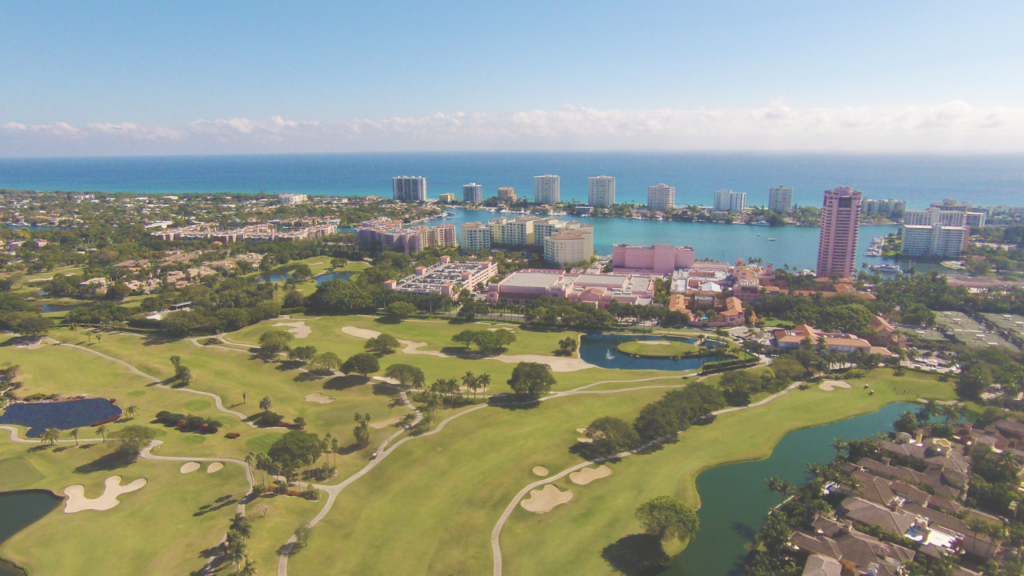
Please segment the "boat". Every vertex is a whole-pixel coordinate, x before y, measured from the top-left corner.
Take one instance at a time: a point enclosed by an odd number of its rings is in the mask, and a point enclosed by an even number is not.
[[[884,265],[872,266],[871,269],[878,272],[887,272],[899,274],[902,274],[903,272],[899,265],[892,264],[882,264]]]
[[[760,233],[757,234],[758,238],[759,237],[763,235]]]
[[[767,239],[772,242],[776,241],[776,238],[775,237],[771,237]]]
[[[757,226],[770,226],[772,225],[768,222],[764,220],[760,220],[760,221],[753,222],[752,225]]]

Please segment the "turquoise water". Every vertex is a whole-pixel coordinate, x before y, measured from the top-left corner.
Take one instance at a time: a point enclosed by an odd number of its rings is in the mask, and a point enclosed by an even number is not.
[[[613,243],[628,243],[647,245],[662,243],[693,246],[698,259],[708,258],[732,263],[736,258],[761,258],[781,269],[785,263],[794,268],[815,270],[819,236],[819,228],[795,227],[774,228],[757,226],[714,224],[590,217],[577,219],[594,227],[596,253],[600,255],[611,255]],[[893,233],[900,228],[894,225],[861,227],[858,241],[857,266],[866,261],[872,264],[881,264],[884,259],[864,257],[873,237]],[[448,209],[454,216],[450,218],[433,220],[429,224],[446,223],[458,225],[464,222],[485,221],[501,215],[484,210]],[[562,217],[559,219],[570,220],[574,218]]]
[[[90,398],[92,399],[61,402],[26,404],[19,403],[10,405],[0,416],[0,424],[11,424],[29,427],[25,437],[33,438],[38,437],[48,428],[54,428],[65,430],[90,426],[95,423],[107,420],[121,414],[123,410],[104,398]]]
[[[696,344],[697,339],[676,337],[639,335],[597,334],[581,335],[580,350],[580,358],[589,363],[604,368],[635,370],[648,370],[682,371],[700,368],[704,363],[730,359],[730,356],[717,356],[675,359],[669,358],[637,358],[618,352],[615,348],[619,343],[635,340],[666,340]],[[722,346],[718,343],[709,341],[702,346],[713,347]]]
[[[710,204],[716,189],[727,188],[748,193],[747,205],[766,205],[769,187],[781,185],[794,187],[794,203],[820,206],[822,191],[848,183],[872,198],[897,198],[907,200],[910,208],[924,208],[947,197],[989,205],[1020,205],[1019,195],[1024,186],[1024,156],[934,155],[893,155],[601,152],[585,153],[398,153],[79,158],[35,159],[0,159],[0,188],[41,190],[176,193],[201,192],[294,193],[391,196],[391,178],[398,175],[422,175],[428,179],[428,196],[436,199],[440,193],[454,193],[461,199],[461,186],[472,181],[484,185],[484,197],[495,196],[497,187],[512,186],[520,196],[532,197],[534,175],[551,173],[561,175],[561,199],[587,200],[587,177],[605,174],[617,177],[617,201],[645,203],[647,187],[662,182],[677,187],[677,205]]]
[[[343,272],[333,272],[314,277],[318,286],[324,282],[337,279],[346,281],[355,273],[350,271]]]
[[[836,454],[830,445],[835,437],[850,440],[868,437],[880,432],[892,432],[892,424],[903,411],[918,409],[916,404],[893,403],[876,412],[820,426],[794,431],[784,437],[774,449],[770,457],[763,460],[724,465],[709,469],[698,476],[696,484],[701,501],[699,533],[664,574],[674,576],[738,576],[742,573],[741,566],[753,537],[761,528],[773,503],[778,505],[779,497],[766,491],[762,481],[772,475],[795,484],[806,482],[806,465],[815,462],[830,462]]]
[[[82,304],[39,304],[40,307],[44,313],[60,312],[69,311],[80,307]]]
[[[60,505],[62,499],[47,491],[35,490],[0,493],[0,545],[20,531],[47,515]],[[0,561],[0,576],[24,576],[24,572]]]

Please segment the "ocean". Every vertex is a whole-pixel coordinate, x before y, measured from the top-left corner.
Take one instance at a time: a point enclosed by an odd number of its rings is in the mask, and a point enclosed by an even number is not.
[[[170,193],[206,192],[289,193],[391,196],[391,178],[397,175],[426,176],[429,198],[448,191],[461,198],[461,185],[472,182],[484,185],[485,197],[495,195],[499,186],[513,186],[518,194],[532,199],[534,176],[548,173],[561,175],[561,199],[586,201],[588,176],[607,175],[617,177],[617,202],[646,203],[647,187],[662,182],[676,187],[676,205],[710,205],[717,188],[746,192],[748,205],[766,205],[769,187],[782,185],[794,188],[794,203],[819,206],[822,191],[841,185],[851,185],[869,198],[896,198],[906,200],[910,208],[926,208],[930,203],[952,198],[981,205],[1024,205],[1024,156],[777,154],[730,153],[390,153],[295,155],[0,159],[0,188],[38,190]]]

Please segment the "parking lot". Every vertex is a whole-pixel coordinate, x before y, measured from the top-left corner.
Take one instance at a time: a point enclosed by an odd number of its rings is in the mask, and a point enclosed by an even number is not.
[[[1019,339],[1024,340],[1024,316],[1007,314],[982,314],[985,319],[1006,332],[1013,334]]]
[[[936,325],[945,329],[947,333],[951,334],[959,341],[969,347],[1002,346],[1012,348],[1016,347],[965,314],[958,312],[944,311],[946,312],[936,312]]]

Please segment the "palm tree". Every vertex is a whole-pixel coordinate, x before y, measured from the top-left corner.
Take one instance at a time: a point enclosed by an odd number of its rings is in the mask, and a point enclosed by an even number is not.
[[[255,453],[250,451],[245,457],[244,460],[249,468],[250,472],[254,475],[253,465],[256,460],[256,456]]]
[[[138,412],[138,408],[134,405],[129,405],[124,411],[125,416],[129,418],[129,419],[133,419]]]
[[[849,444],[844,440],[840,438],[835,438],[830,445],[836,450],[837,454],[836,458],[840,457],[843,451],[849,448]]]
[[[766,490],[772,493],[772,508],[774,508],[774,494],[780,490],[782,481],[778,476],[772,476],[768,478],[763,480],[762,483],[766,486]]]
[[[252,531],[252,524],[250,520],[240,513],[236,513],[231,522],[229,529],[239,533],[242,537],[247,538],[251,537]]]
[[[104,425],[99,425],[101,426],[97,427],[96,432],[100,435],[101,435],[102,440],[105,444],[105,435],[107,431],[107,427]]]
[[[930,399],[916,412],[916,418],[920,426],[927,423],[930,418],[939,414],[940,412],[940,407],[934,400]]]
[[[782,480],[779,485],[778,490],[781,498],[784,502],[787,497],[794,492],[796,487],[792,484],[786,480]]]
[[[61,430],[53,428],[49,428],[44,431],[40,436],[42,442],[48,441],[52,447],[61,435]]]
[[[261,400],[259,404],[259,408],[264,411],[269,411],[272,407],[272,399],[268,396],[264,396]]]
[[[340,448],[340,444],[339,439],[335,437],[331,439],[332,463],[332,467],[336,462],[336,456]]]
[[[79,446],[79,430],[78,428],[74,428],[68,432],[68,435],[74,438],[75,440],[76,446]]]
[[[243,565],[239,569],[237,573],[240,576],[254,576],[257,572],[256,564],[250,558],[246,557]]]
[[[462,382],[465,387],[470,390],[474,390],[474,401],[476,397],[476,378],[471,371],[467,371],[462,378]]]
[[[488,373],[484,373],[476,378],[477,389],[482,390],[489,388],[491,381],[491,377]]]

